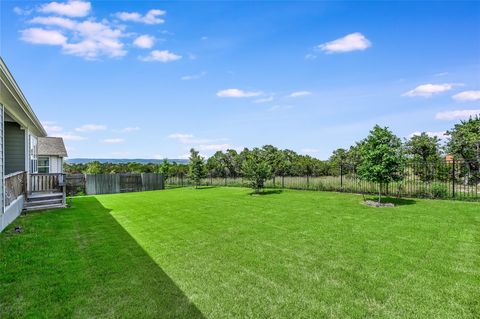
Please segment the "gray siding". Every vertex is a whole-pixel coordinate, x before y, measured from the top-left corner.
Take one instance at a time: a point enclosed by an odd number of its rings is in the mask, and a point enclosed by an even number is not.
[[[21,129],[19,123],[9,122],[4,122],[4,131],[5,137],[4,142],[5,152],[4,156],[5,164],[5,174],[8,174],[19,171],[25,171],[25,131]]]

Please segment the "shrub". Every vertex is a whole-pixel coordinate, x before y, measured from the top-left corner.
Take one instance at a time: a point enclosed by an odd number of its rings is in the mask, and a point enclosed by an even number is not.
[[[434,198],[444,198],[448,197],[448,188],[445,184],[435,183],[431,185],[431,196]]]

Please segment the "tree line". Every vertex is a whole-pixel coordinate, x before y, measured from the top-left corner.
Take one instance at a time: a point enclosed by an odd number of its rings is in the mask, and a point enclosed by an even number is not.
[[[448,139],[444,142],[436,136],[431,136],[425,132],[402,140],[386,127],[375,126],[367,137],[346,149],[340,148],[334,151],[328,160],[320,160],[311,156],[299,154],[292,150],[277,148],[271,145],[251,149],[245,148],[239,152],[232,149],[217,152],[207,159],[202,158],[196,150],[191,150],[189,164],[170,163],[166,160],[160,164],[123,163],[119,164],[92,162],[85,164],[65,164],[65,171],[71,173],[101,174],[106,173],[140,173],[159,172],[167,176],[188,176],[199,183],[203,177],[244,177],[251,180],[252,187],[258,190],[262,188],[264,181],[273,176],[335,176],[353,173],[364,179],[384,184],[402,179],[406,164],[414,162],[413,173],[426,181],[448,175],[448,168],[444,165],[434,169],[435,163],[444,162],[447,155],[456,160],[462,161],[462,169],[471,175],[470,183],[478,183],[480,178],[480,117],[476,116],[457,124],[446,133]]]

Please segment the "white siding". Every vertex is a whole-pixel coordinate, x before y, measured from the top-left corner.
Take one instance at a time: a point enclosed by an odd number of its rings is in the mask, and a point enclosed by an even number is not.
[[[63,158],[56,156],[50,156],[49,159],[49,169],[50,173],[62,173],[63,169]]]

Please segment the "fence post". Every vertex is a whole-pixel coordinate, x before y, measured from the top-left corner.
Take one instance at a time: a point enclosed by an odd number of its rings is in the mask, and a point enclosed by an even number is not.
[[[309,189],[309,176],[307,173],[307,189]]]
[[[282,188],[284,188],[284,175],[282,175]]]
[[[452,197],[455,198],[455,159],[453,159],[452,162],[453,167],[452,168]]]

